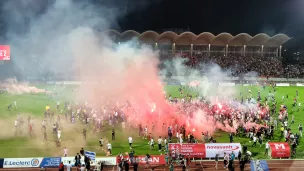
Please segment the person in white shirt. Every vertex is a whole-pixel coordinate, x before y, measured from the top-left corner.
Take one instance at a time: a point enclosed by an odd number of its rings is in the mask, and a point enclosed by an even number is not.
[[[288,132],[285,128],[284,133],[284,137],[287,138],[288,134]]]
[[[179,143],[182,144],[183,143],[183,139],[181,135],[179,138]]]
[[[163,141],[160,135],[158,141],[158,147],[160,152],[162,149],[162,143]]]
[[[64,157],[67,157],[68,155],[68,150],[65,146],[64,151]]]
[[[109,155],[113,154],[111,152],[112,148],[112,144],[111,146],[110,142],[108,142],[107,147],[109,154]]]
[[[154,148],[154,140],[155,139],[151,138],[150,143],[150,150],[153,150]]]
[[[46,123],[44,119],[42,122],[42,128],[40,128],[46,130]]]
[[[253,142],[252,147],[256,147],[257,138],[256,135],[254,135],[253,140]]]
[[[286,120],[285,119],[284,124],[285,129],[287,129],[288,125],[288,121]]]
[[[269,140],[265,145],[265,151],[264,156],[268,155],[269,146],[269,142],[268,144]]]
[[[61,141],[61,131],[62,130],[58,129],[57,134],[58,140]]]
[[[16,131],[18,126],[18,121],[16,119],[14,122],[14,130],[12,131]]]
[[[165,136],[164,143],[165,147],[167,144],[167,140]]]
[[[132,146],[133,140],[131,136],[128,138],[129,144],[130,149],[132,149]]]
[[[66,166],[67,170],[67,171],[71,171],[72,165],[71,166],[71,162],[70,160]]]
[[[144,138],[145,139],[147,139],[148,135],[148,130],[147,125],[144,129],[144,135],[145,133]]]
[[[60,105],[59,101],[57,101],[57,110],[59,110],[59,105]]]
[[[224,151],[224,167],[225,169],[228,165],[229,157]]]

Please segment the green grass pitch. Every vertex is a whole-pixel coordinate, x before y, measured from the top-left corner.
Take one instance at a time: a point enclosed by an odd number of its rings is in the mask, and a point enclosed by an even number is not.
[[[87,141],[83,141],[81,132],[84,127],[83,125],[70,126],[70,124],[65,124],[62,114],[61,124],[63,125],[62,136],[62,143],[60,148],[56,147],[54,142],[55,138],[51,133],[50,125],[47,126],[48,136],[49,142],[43,143],[43,136],[40,130],[44,111],[47,104],[51,105],[51,109],[55,109],[56,101],[60,100],[62,105],[64,99],[73,99],[73,94],[70,87],[63,89],[59,86],[56,91],[61,95],[51,98],[44,94],[31,94],[13,95],[5,93],[0,95],[0,123],[1,127],[0,132],[0,145],[1,157],[26,157],[61,156],[63,155],[63,149],[66,145],[69,151],[69,156],[73,156],[83,147],[87,150],[96,152],[98,156],[104,156],[105,152],[101,149],[98,149],[98,141],[100,137],[107,139],[111,139],[111,129],[106,127],[101,132],[93,134],[91,129],[87,132]],[[128,142],[128,138],[130,135],[134,138],[133,148],[136,154],[164,154],[164,152],[158,152],[157,149],[150,151],[147,140],[138,137],[138,130],[126,130],[123,132],[121,128],[117,126],[116,131],[116,141],[111,141],[113,148],[113,155],[116,155],[120,152],[129,152]],[[295,123],[290,126],[290,127],[294,133],[298,130],[297,126],[304,123],[303,109],[293,112],[291,105],[297,89],[299,93],[299,102],[304,103],[304,87],[277,87],[275,95],[279,106],[282,104],[282,96],[289,95],[289,99],[286,99],[284,103],[288,106],[289,118],[293,113],[295,117]],[[28,116],[34,117],[34,124],[35,136],[33,138],[29,138],[27,131],[27,126],[24,126],[24,130],[22,135],[15,136],[13,131],[14,121],[17,117],[19,111],[25,121]],[[248,145],[248,150],[252,152],[254,157],[264,158],[264,152],[265,146],[252,148],[248,138],[235,138],[234,141],[239,142],[243,145]],[[249,89],[251,90],[254,97],[256,97],[259,88],[261,91],[262,100],[267,95],[269,91],[273,91],[271,87],[266,87],[265,92],[261,87],[255,86],[247,86],[249,87],[237,86],[237,90],[245,93]],[[221,131],[217,131],[214,136],[218,142],[224,143],[230,141],[227,133]],[[166,92],[174,97],[180,97],[178,90],[179,86],[166,86],[165,88]],[[304,152],[301,152],[304,146],[304,142],[302,138],[300,141],[296,158],[304,158]],[[17,101],[17,109],[7,110],[7,106],[15,100]],[[284,141],[285,140],[280,138],[278,129],[275,133],[275,142]],[[55,86],[43,86],[41,85],[37,87],[53,90]],[[192,90],[191,93],[195,94]]]

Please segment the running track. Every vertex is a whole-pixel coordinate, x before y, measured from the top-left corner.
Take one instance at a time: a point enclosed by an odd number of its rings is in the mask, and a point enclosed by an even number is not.
[[[269,160],[268,163],[269,171],[304,171],[304,160]],[[215,166],[213,161],[204,161],[202,162],[194,162],[190,164],[188,171],[215,171]],[[39,171],[39,169],[37,168],[21,168],[17,169],[0,169],[2,171],[6,170],[9,171]],[[157,171],[169,171],[168,167],[162,166],[154,166],[154,170]],[[111,167],[107,166],[103,171],[115,171],[118,169],[115,167]],[[219,171],[225,171],[227,170],[223,168],[223,163],[219,161],[218,170]],[[144,169],[142,166],[137,170],[142,171],[150,171],[152,167],[151,165],[150,169]],[[250,164],[246,164],[245,169],[245,171],[250,171]],[[182,171],[181,167],[175,166],[175,167],[174,171]],[[58,171],[58,169],[57,168],[53,168],[51,169],[47,169],[47,171]],[[235,164],[235,171],[240,171],[239,166]],[[71,170],[76,171],[76,167]],[[134,169],[130,168],[131,171]]]

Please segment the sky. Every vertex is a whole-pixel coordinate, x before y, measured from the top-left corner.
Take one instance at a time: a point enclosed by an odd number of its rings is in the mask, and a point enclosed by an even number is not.
[[[246,33],[253,35],[263,32],[271,36],[279,33],[283,33],[295,39],[292,42],[292,46],[299,48],[304,46],[299,43],[304,41],[304,0],[216,0],[126,0],[81,0],[93,2],[96,7],[101,9],[107,7],[113,9],[113,13],[117,13],[111,23],[110,28],[115,29],[121,32],[128,30],[134,30],[139,32],[143,32],[149,30],[153,30],[160,33],[167,30],[174,28],[189,30],[197,34],[204,32],[210,32],[216,35],[223,32],[227,32],[236,35],[240,33]],[[41,0],[39,7],[29,9],[34,11],[35,15],[39,15],[54,0]],[[0,25],[1,30],[11,29],[6,27],[6,13],[2,11],[1,14]],[[39,2],[34,0],[23,0],[26,1],[32,1]],[[0,34],[4,36],[5,31]],[[2,3],[8,0],[1,0]],[[22,1],[20,0],[9,0],[12,1]]]

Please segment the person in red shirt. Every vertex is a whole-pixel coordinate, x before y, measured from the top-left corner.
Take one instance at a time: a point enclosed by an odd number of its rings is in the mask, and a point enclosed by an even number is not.
[[[64,171],[64,165],[62,161],[59,166],[59,171]]]

